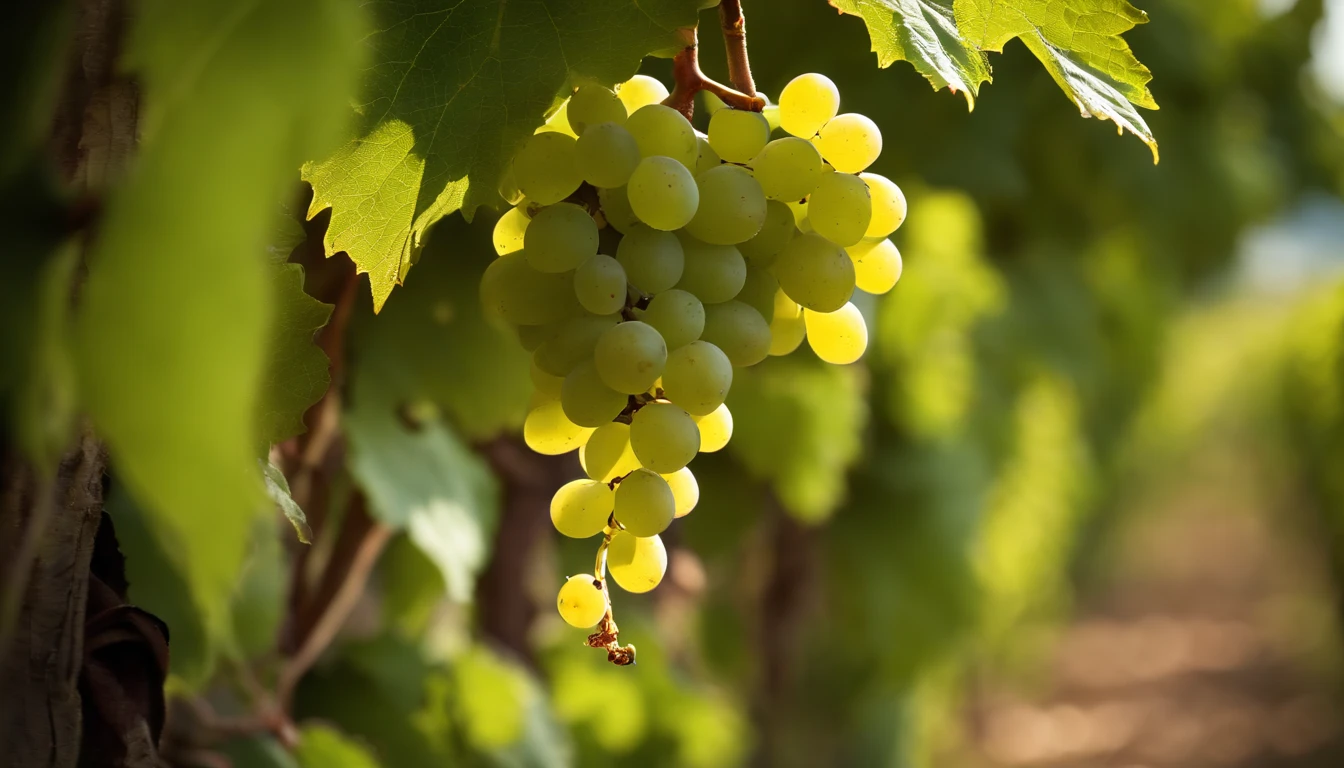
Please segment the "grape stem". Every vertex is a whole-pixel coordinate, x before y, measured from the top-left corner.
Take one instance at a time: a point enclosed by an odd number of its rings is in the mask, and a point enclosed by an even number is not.
[[[606,577],[607,553],[612,537],[619,529],[613,520],[603,531],[603,540],[597,551],[594,574],[606,599],[607,609],[595,632],[587,637],[587,646],[607,650],[609,662],[619,666],[634,665],[636,651],[633,645],[619,646],[619,630],[615,622]]]
[[[765,100],[755,94],[753,87],[749,94],[730,88],[705,76],[698,65],[698,43],[696,29],[682,31],[688,38],[688,45],[675,55],[673,63],[674,87],[672,92],[662,103],[679,111],[689,120],[693,116],[695,94],[702,90],[714,94],[731,108],[759,112],[765,107]],[[745,38],[741,37],[743,63],[745,61]],[[750,86],[751,82],[749,72],[745,82]],[[725,40],[728,33],[725,26]]]
[[[740,0],[721,0],[719,7],[721,27],[727,53],[727,61],[729,73],[729,80],[736,89],[749,96],[756,97],[756,91],[751,73],[746,43],[745,20]]]

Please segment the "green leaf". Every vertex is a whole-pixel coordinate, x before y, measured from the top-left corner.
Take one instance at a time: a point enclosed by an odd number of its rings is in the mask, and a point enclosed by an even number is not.
[[[299,744],[295,752],[299,765],[303,768],[378,768],[378,762],[364,746],[350,739],[334,729],[324,725],[313,724],[304,726],[301,731]]]
[[[359,70],[360,15],[344,0],[298,0],[287,3],[147,0],[138,4],[125,58],[144,87],[141,152],[125,183],[110,196],[90,261],[75,335],[82,396],[119,474],[145,510],[155,534],[178,562],[212,637],[229,634],[228,610],[254,518],[265,506],[254,450],[259,437],[256,425],[273,304],[263,249],[277,202],[292,184],[292,169],[337,138]]]
[[[1017,36],[1045,66],[1060,87],[1075,102],[1084,117],[1114,120],[1119,130],[1128,130],[1149,145],[1156,163],[1159,154],[1155,138],[1135,107],[1159,108],[1146,85],[1152,78],[1150,71],[1138,61],[1120,35],[1147,20],[1147,15],[1124,0],[955,0],[956,22],[968,41],[980,50],[1000,52],[1006,43]]]
[[[643,56],[681,48],[677,28],[696,24],[697,0],[452,0],[374,1],[366,4],[373,14],[377,31],[363,41],[371,56],[357,137],[329,158],[304,165],[304,177],[315,189],[309,217],[330,206],[332,214],[325,241],[328,253],[347,251],[360,272],[369,273],[375,311],[380,310],[394,286],[402,283],[431,224],[459,208],[469,220],[478,206],[496,204],[499,184],[510,157],[567,90],[585,79],[611,85],[633,76]]]
[[[877,54],[880,67],[885,68],[900,60],[908,61],[931,82],[935,90],[945,87],[954,92],[961,92],[972,110],[981,83],[991,81],[990,70],[985,55],[967,42],[959,31],[954,17],[953,0],[831,0],[831,4],[843,13],[861,16],[869,30],[873,52]]]
[[[273,261],[268,266],[274,310],[269,333],[258,414],[260,439],[268,445],[307,431],[302,418],[307,409],[323,397],[330,384],[329,359],[314,341],[314,332],[326,325],[333,307],[314,299],[303,291],[304,271],[301,265]]]
[[[258,460],[261,465],[267,494],[292,525],[300,542],[307,544],[312,544],[313,533],[306,519],[305,513],[293,499],[287,480],[279,468],[263,460]]]

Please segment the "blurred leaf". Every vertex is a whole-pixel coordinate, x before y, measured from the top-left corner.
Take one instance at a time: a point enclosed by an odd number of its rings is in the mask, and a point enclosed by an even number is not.
[[[305,513],[293,499],[287,480],[281,470],[265,460],[258,460],[262,467],[267,494],[292,525],[300,542],[312,545],[313,533],[307,521]]]
[[[501,3],[490,0],[418,0],[407,4],[381,0],[367,4],[378,30],[362,43],[371,53],[358,137],[329,158],[304,166],[304,177],[315,187],[309,217],[330,206],[333,210],[325,241],[328,254],[346,250],[361,272],[369,272],[375,312],[381,309],[394,285],[402,283],[430,225],[459,208],[470,219],[479,205],[495,205],[503,172],[513,153],[569,88],[586,79],[612,85],[633,75],[645,54],[677,50],[684,44],[675,29],[696,24],[696,0],[593,0],[558,3],[535,0]]]
[[[274,216],[265,251],[278,263],[285,263],[296,248],[307,240],[307,234],[300,220],[290,211],[288,206],[281,206]]]
[[[295,756],[273,737],[264,737],[251,737],[231,738],[224,743],[223,749],[229,761],[231,768],[300,768]]]
[[[268,327],[274,315],[262,252],[276,201],[290,186],[294,166],[323,150],[339,131],[360,65],[357,54],[361,23],[357,8],[340,0],[306,0],[279,4],[150,0],[138,4],[126,56],[144,86],[143,140],[137,166],[109,200],[89,266],[77,332],[82,393],[116,467],[153,522],[152,529],[179,564],[212,635],[228,633],[227,606],[236,584],[252,519],[263,507],[262,486],[255,461],[256,425]]]
[[[900,60],[908,61],[931,82],[935,90],[946,87],[953,92],[961,92],[969,108],[973,108],[980,84],[991,80],[990,69],[985,54],[968,43],[959,31],[954,17],[953,0],[829,0],[842,13],[860,16],[867,27],[880,67],[885,68]]]
[[[379,564],[383,597],[382,606],[386,622],[406,638],[421,638],[427,629],[435,607],[444,599],[446,592],[444,580],[436,564],[406,536],[398,536],[389,545]]]
[[[843,500],[846,486],[845,474],[860,454],[860,438],[869,417],[860,370],[853,366],[830,366],[800,355],[771,359],[753,368],[736,369],[728,403],[734,417],[734,436],[728,447],[752,474],[769,482],[786,509],[801,520],[815,522],[829,517]]]
[[[261,401],[258,408],[260,438],[269,445],[307,431],[302,417],[308,408],[322,398],[330,383],[328,357],[314,342],[314,333],[327,324],[333,306],[318,301],[303,291],[304,271],[303,266],[276,261],[268,266],[272,287],[273,312],[261,389]]]
[[[477,646],[456,659],[453,668],[456,719],[463,730],[466,742],[477,750],[490,756],[495,764],[509,768],[563,768],[570,764],[568,744],[553,719],[539,685],[523,667],[481,646]]]
[[[239,576],[239,586],[232,602],[232,616],[235,644],[231,649],[241,661],[262,657],[275,650],[280,627],[286,609],[290,571],[274,519],[264,515],[253,522],[253,531],[247,556]]]
[[[299,765],[303,768],[378,768],[378,762],[364,746],[326,725],[308,724],[301,729],[299,744],[295,752]]]

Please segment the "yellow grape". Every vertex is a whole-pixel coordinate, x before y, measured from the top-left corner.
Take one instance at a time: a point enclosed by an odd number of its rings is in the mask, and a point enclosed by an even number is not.
[[[557,598],[557,608],[562,618],[573,627],[584,629],[594,627],[605,615],[608,605],[607,596],[592,573],[570,576],[559,591]]]
[[[529,412],[524,422],[524,436],[526,444],[533,450],[544,455],[560,455],[579,448],[594,430],[581,427],[570,421],[565,415],[559,399],[545,402]]]
[[[582,539],[597,535],[605,529],[614,506],[614,491],[605,483],[585,479],[571,481],[558,489],[551,500],[550,513],[554,527],[562,534],[568,537]]]
[[[903,192],[895,183],[880,174],[862,173],[858,176],[865,181],[870,191],[872,216],[864,236],[866,238],[880,238],[888,236],[902,225],[907,213],[907,203]]]
[[[579,452],[580,463],[589,477],[602,482],[609,482],[641,467],[633,452],[630,442],[631,426],[620,422],[611,422],[596,429],[590,436]]]
[[[773,356],[783,356],[791,353],[800,346],[806,334],[806,328],[802,307],[795,302],[781,289],[775,295],[774,315],[770,325],[771,343],[769,354]]]
[[[699,497],[699,490],[698,483],[690,468],[686,467],[667,475],[663,475],[663,479],[667,482],[674,498],[674,518],[680,518],[690,513],[698,503]]]
[[[838,89],[830,79],[821,74],[809,73],[793,78],[779,94],[779,114],[780,126],[788,133],[806,139],[814,135],[837,114],[840,100]]]
[[[716,452],[726,446],[730,439],[733,431],[733,418],[727,406],[723,404],[710,414],[695,418],[700,430],[700,452],[705,453]]]
[[[642,107],[652,104],[658,104],[668,97],[669,91],[660,81],[645,75],[636,75],[629,80],[617,86],[617,96],[624,105],[627,113],[632,114]]]
[[[847,303],[838,310],[830,313],[820,313],[809,310],[803,311],[807,329],[807,339],[814,352],[825,362],[840,365],[852,363],[858,360],[866,349],[868,338],[865,322],[859,310],[851,303]]]
[[[865,116],[851,113],[837,116],[828,121],[820,130],[816,145],[825,160],[839,172],[856,174],[866,169],[881,154],[882,140],[880,130],[874,122]]]
[[[607,553],[607,563],[611,576],[621,588],[630,593],[645,593],[655,588],[661,581],[667,569],[667,552],[659,536],[639,538],[622,530],[612,536]]]
[[[501,256],[518,251],[523,249],[524,234],[530,222],[526,212],[527,202],[525,198],[518,206],[510,209],[496,221],[493,231],[493,244],[497,255]]]
[[[903,267],[902,258],[896,246],[888,239],[873,241],[865,240],[856,245],[846,249],[855,266],[856,284],[858,288],[868,293],[878,295],[883,294],[891,290],[899,280]]]

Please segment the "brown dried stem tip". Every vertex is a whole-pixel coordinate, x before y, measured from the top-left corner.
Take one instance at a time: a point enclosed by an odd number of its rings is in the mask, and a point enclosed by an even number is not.
[[[765,107],[765,99],[755,95],[754,89],[748,94],[725,86],[705,76],[698,64],[698,42],[695,28],[682,31],[688,34],[689,44],[673,58],[674,89],[662,104],[678,110],[689,120],[692,116],[694,107],[694,95],[701,90],[711,92],[731,108],[759,112]],[[746,83],[751,84],[749,72],[746,77]],[[745,62],[745,48],[743,48],[743,62]]]

